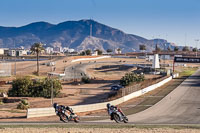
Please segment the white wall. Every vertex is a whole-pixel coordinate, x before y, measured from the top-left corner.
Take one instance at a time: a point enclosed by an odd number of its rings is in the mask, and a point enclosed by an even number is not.
[[[91,58],[82,58],[73,60],[70,62],[75,62],[89,60],[95,60],[107,58],[111,58],[111,56],[99,56],[101,57]]]

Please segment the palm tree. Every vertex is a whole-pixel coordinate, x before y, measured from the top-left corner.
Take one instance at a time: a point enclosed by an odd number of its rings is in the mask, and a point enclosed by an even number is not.
[[[37,58],[37,74],[39,77],[39,53],[42,53],[40,52],[44,50],[43,45],[42,43],[34,43],[31,47],[31,51],[34,55],[36,52]]]
[[[155,49],[156,53],[160,52],[161,50],[156,43],[156,48]]]
[[[168,46],[167,51],[171,51],[171,48],[169,47]]]
[[[199,50],[197,48],[193,48],[192,50],[193,52],[197,52]]]
[[[146,49],[146,45],[139,45],[139,50],[143,52],[144,56],[145,56],[145,53],[144,53]],[[147,57],[145,57],[145,58],[146,58]]]
[[[142,51],[146,50],[146,45],[139,45],[139,49]]]
[[[174,49],[175,53],[177,51],[179,51],[179,47],[177,46],[175,46]]]
[[[112,51],[114,50],[110,49],[105,50],[108,52],[106,53],[109,53],[114,52]]]
[[[188,46],[184,46],[182,50],[183,51],[190,51],[189,47]]]

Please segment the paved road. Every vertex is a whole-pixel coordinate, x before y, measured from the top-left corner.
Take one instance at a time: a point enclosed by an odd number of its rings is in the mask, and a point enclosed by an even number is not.
[[[65,75],[64,79],[67,80],[80,79],[84,76],[86,76],[90,77],[91,76],[87,74],[86,70],[89,65],[100,64],[107,64],[112,63],[121,64],[120,62],[116,61],[111,62],[99,61],[101,62],[97,61],[99,62],[92,61],[88,61],[88,63],[74,64],[70,65],[65,68]],[[128,63],[130,63],[129,61]],[[133,63],[132,61],[131,63]]]
[[[128,116],[129,120],[134,123],[141,124],[170,124],[200,124],[200,70],[199,70],[189,78],[184,81],[184,82],[168,95],[155,105],[142,112]]]

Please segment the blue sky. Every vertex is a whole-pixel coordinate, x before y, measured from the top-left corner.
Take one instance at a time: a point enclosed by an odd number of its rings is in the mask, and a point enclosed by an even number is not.
[[[90,18],[102,23],[121,30],[127,33],[138,35],[144,37],[148,39],[159,38],[167,39],[168,41],[176,43],[178,45],[183,45],[192,46],[196,47],[196,44],[200,49],[200,42],[195,42],[196,39],[200,39],[200,0],[0,0],[0,26],[20,26],[34,22],[39,21],[44,21],[49,22],[55,24],[65,21],[71,20],[90,19]]]

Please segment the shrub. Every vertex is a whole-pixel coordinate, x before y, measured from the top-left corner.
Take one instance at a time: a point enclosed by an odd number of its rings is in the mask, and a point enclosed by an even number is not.
[[[21,109],[24,110],[29,108],[30,106],[28,100],[24,99],[22,99],[20,103],[17,105],[17,109]]]
[[[132,83],[135,82],[139,82],[144,81],[144,75],[142,74],[128,73],[126,73],[125,76],[122,77],[120,81],[120,84],[123,86],[127,86]]]
[[[0,101],[0,105],[4,104],[3,100],[1,98]]]
[[[59,80],[55,79],[50,79],[46,78],[41,80],[36,80],[34,81],[29,78],[25,77],[23,78],[19,78],[13,81],[12,88],[8,93],[9,96],[28,97],[41,97],[50,98],[51,96],[51,90],[53,86],[53,92],[55,98],[59,93],[62,88],[61,83]]]
[[[30,91],[32,84],[33,86],[33,82],[30,78],[26,77],[22,77],[24,78],[18,78],[15,80],[13,80],[12,84],[12,88],[13,89],[9,90],[8,94],[9,96],[13,96],[26,97],[31,95]]]
[[[85,76],[81,78],[81,81],[85,83],[90,83],[90,81],[89,77]]]
[[[53,86],[53,96],[55,97],[59,95],[60,93],[61,88],[62,90],[61,82],[59,80],[55,79],[51,79],[45,78],[41,83],[41,88],[43,91],[42,90],[43,94],[42,93],[43,97],[48,98],[52,97],[51,96],[51,90]]]

